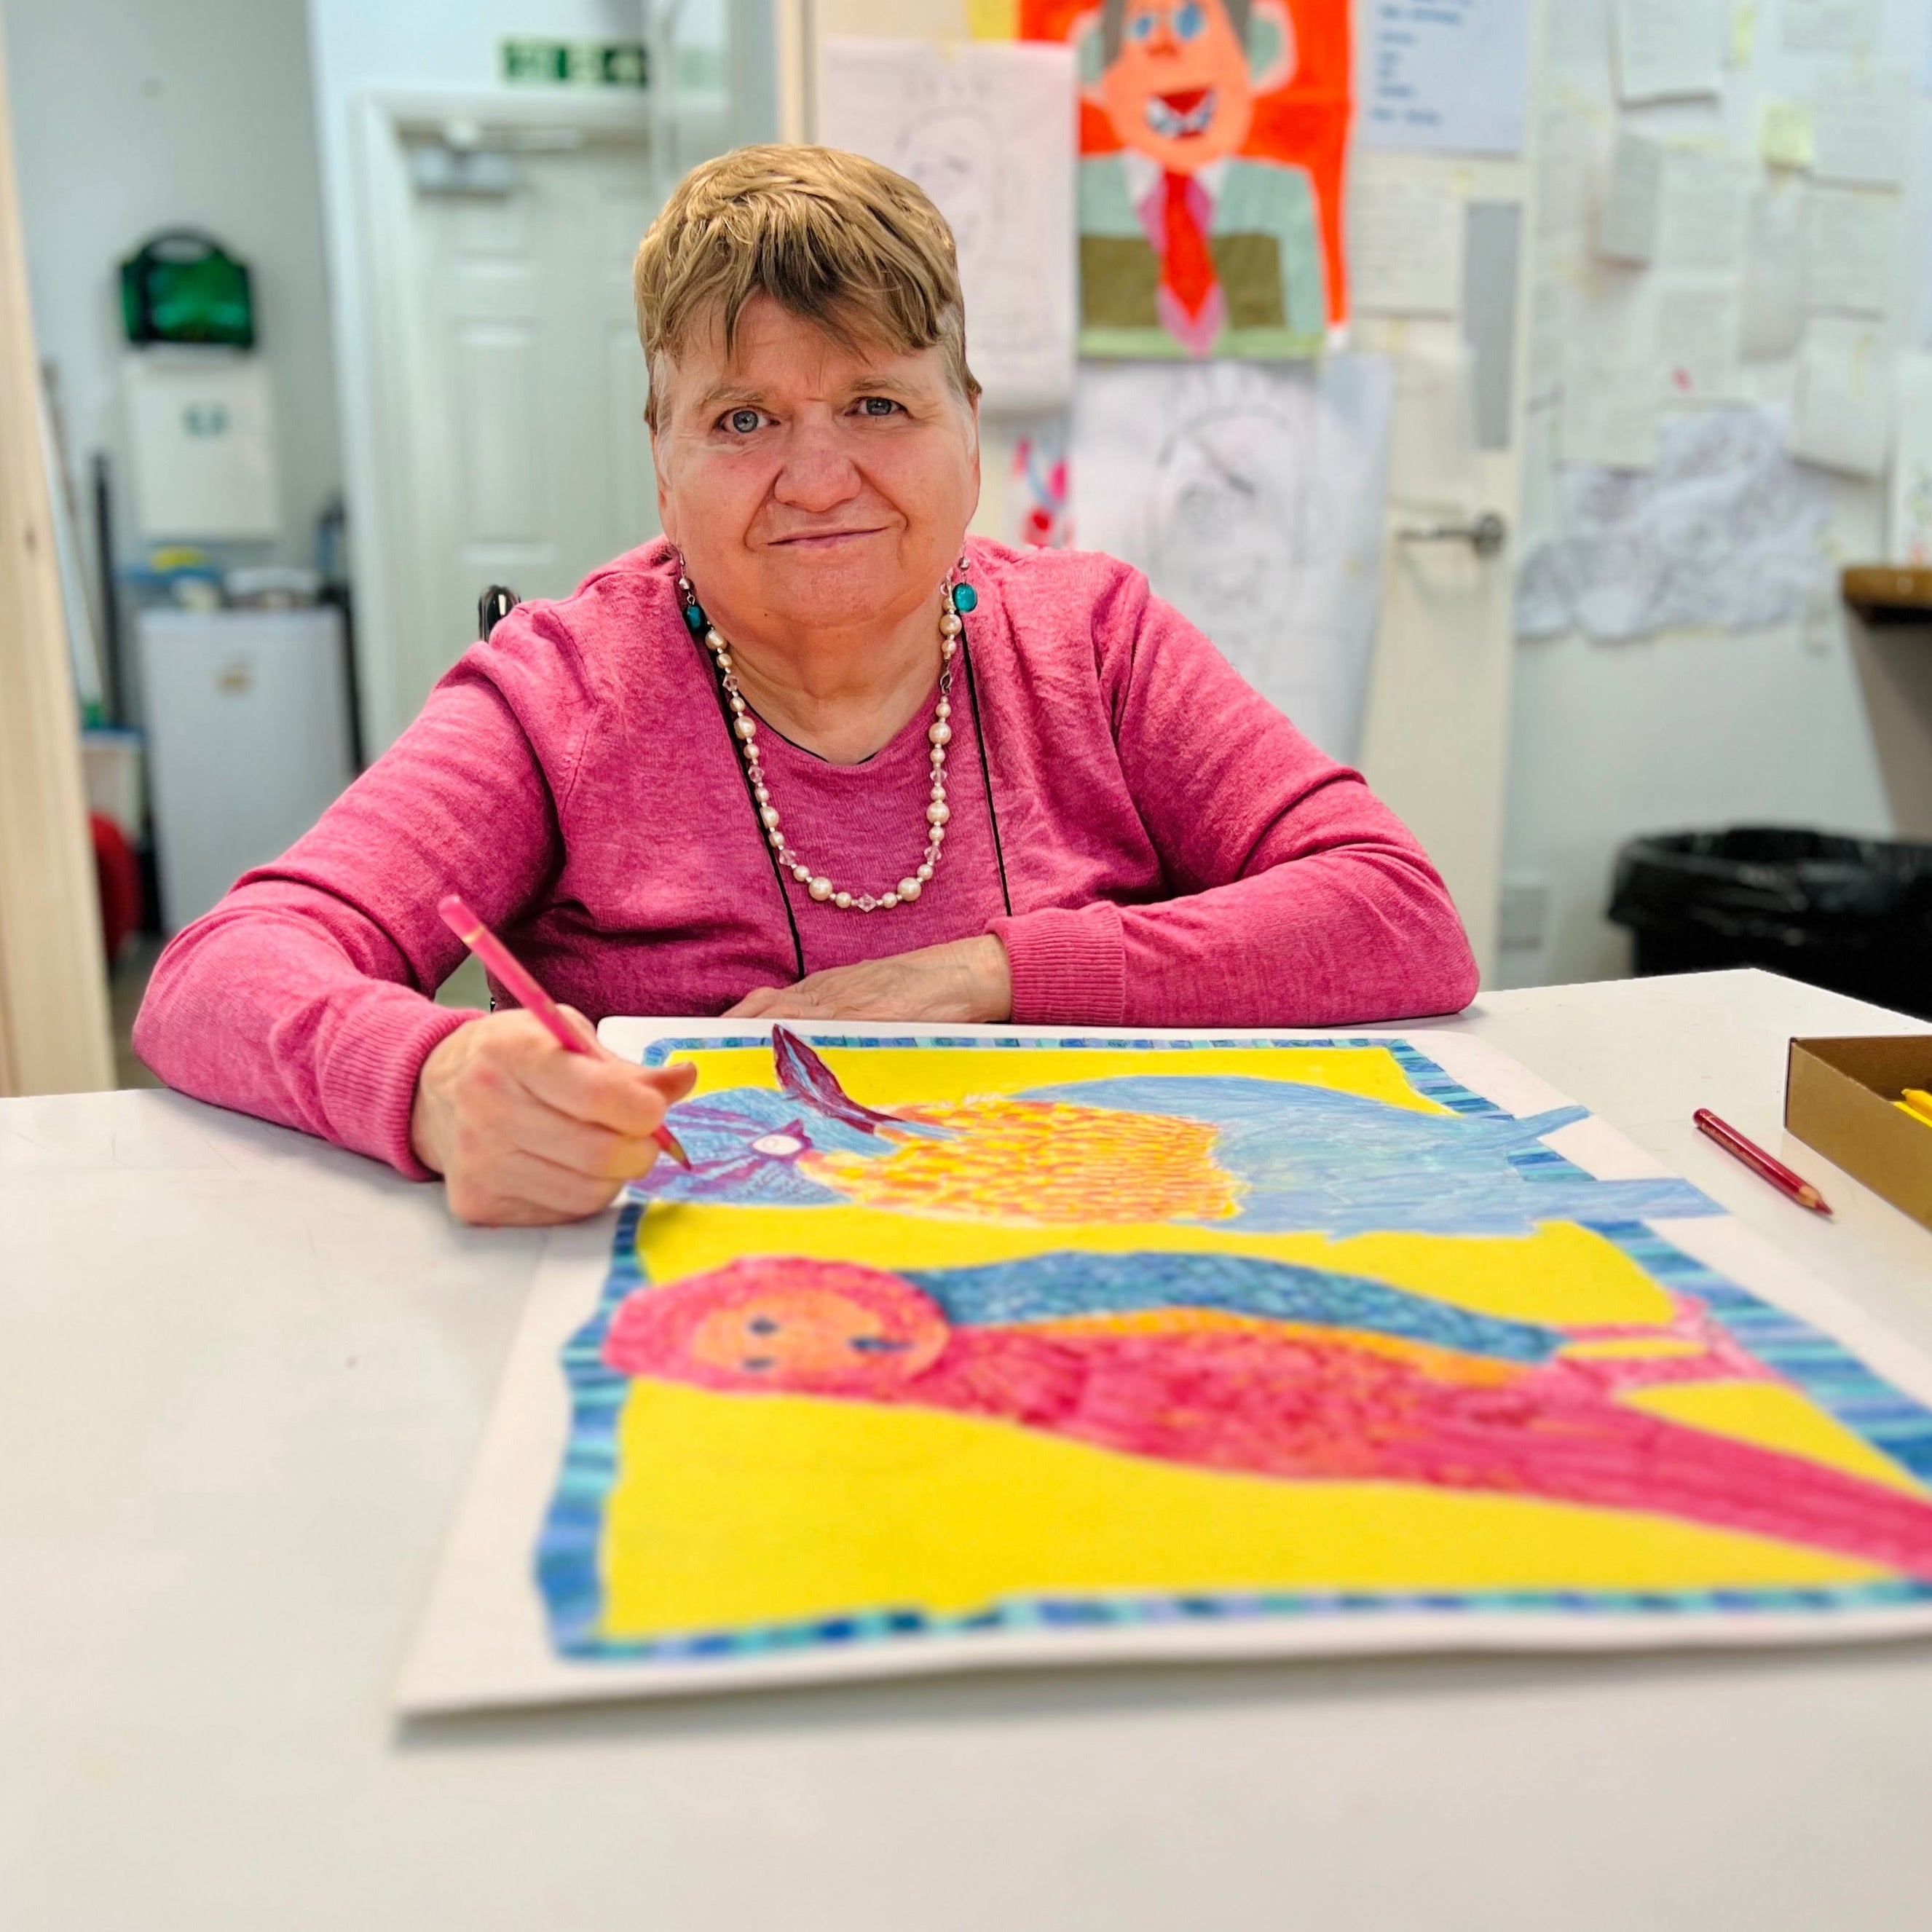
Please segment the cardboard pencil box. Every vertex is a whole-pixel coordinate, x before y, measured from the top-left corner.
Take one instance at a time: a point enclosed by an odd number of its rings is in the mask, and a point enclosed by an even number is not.
[[[1790,1043],[1784,1117],[1786,1130],[1922,1224],[1932,1228],[1932,1128],[1909,1116],[1893,1104],[1906,1087],[1932,1090],[1932,1034],[1898,1036],[1792,1039]]]

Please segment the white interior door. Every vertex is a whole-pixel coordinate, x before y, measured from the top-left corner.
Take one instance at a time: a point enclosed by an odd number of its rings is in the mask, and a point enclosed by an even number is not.
[[[488,584],[506,584],[523,598],[566,596],[591,568],[653,535],[658,526],[644,409],[647,383],[631,301],[631,260],[657,204],[645,126],[484,125],[450,117],[400,122],[380,296],[394,325],[382,334],[386,494],[393,509],[388,552],[393,714],[399,727],[475,635],[476,600]]]
[[[1454,212],[1466,267],[1455,314],[1424,318],[1358,315],[1354,346],[1391,356],[1396,368],[1390,482],[1380,618],[1360,761],[1369,782],[1414,831],[1450,886],[1488,982],[1496,956],[1509,746],[1510,687],[1514,652],[1514,592],[1525,434],[1531,254],[1536,224],[1534,153],[1506,160],[1402,156],[1400,170]]]

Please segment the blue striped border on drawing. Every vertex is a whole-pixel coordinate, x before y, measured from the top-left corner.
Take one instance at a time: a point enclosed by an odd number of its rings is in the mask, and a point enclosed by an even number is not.
[[[1888,1382],[1834,1340],[1799,1318],[1760,1298],[1656,1234],[1646,1222],[1583,1222],[1616,1245],[1665,1288],[1698,1299],[1754,1357],[1790,1380],[1824,1410],[1922,1482],[1932,1484],[1932,1412]]]
[[[619,1424],[630,1380],[603,1366],[602,1341],[617,1306],[645,1280],[638,1241],[646,1203],[634,1198],[620,1213],[609,1270],[596,1313],[566,1343],[561,1358],[572,1394],[572,1424],[557,1486],[538,1540],[534,1568],[556,1653],[574,1661],[664,1664],[762,1657],[814,1646],[1046,1630],[1228,1622],[1432,1616],[1459,1622],[1478,1616],[1641,1618],[1687,1622],[1714,1616],[1884,1611],[1932,1604],[1932,1585],[1898,1578],[1841,1586],[1665,1592],[1540,1590],[1432,1592],[1299,1591],[1016,1596],[970,1614],[938,1616],[910,1606],[860,1608],[831,1617],[633,1640],[603,1636],[601,1548],[606,1504],[617,1476]],[[1664,1288],[1698,1298],[1754,1355],[1792,1380],[1847,1427],[1922,1480],[1932,1483],[1932,1413],[1885,1382],[1827,1334],[1744,1290],[1640,1222],[1587,1223]],[[1504,1110],[1461,1085],[1406,1041],[1365,1036],[1268,1040],[972,1037],[937,1035],[850,1036],[811,1031],[805,1036],[820,1048],[1000,1047],[1156,1051],[1220,1047],[1376,1048],[1391,1052],[1415,1090],[1460,1114],[1498,1115]],[[720,1038],[668,1037],[651,1043],[644,1064],[658,1066],[676,1051],[766,1047],[768,1034]],[[1528,1177],[1570,1165],[1550,1149],[1527,1150]]]

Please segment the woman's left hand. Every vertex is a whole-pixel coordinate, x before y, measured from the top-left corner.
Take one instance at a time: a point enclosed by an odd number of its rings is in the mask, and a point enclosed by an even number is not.
[[[1011,1018],[1011,976],[1004,947],[990,934],[814,973],[788,988],[755,988],[724,1017],[830,1019],[835,1018],[996,1022]]]

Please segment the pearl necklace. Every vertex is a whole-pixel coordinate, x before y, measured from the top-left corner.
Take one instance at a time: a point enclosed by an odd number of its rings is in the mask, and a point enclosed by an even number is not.
[[[941,661],[934,723],[928,728],[931,779],[925,850],[915,869],[884,894],[854,893],[837,886],[828,874],[815,872],[790,844],[771,796],[758,745],[758,724],[748,710],[732,662],[730,644],[708,620],[686,575],[678,578],[686,626],[712,651],[730,710],[734,740],[740,753],[765,836],[780,863],[817,902],[866,913],[915,902],[931,881],[939,863],[950,814],[946,800],[946,766],[952,733],[950,721],[953,658],[963,630],[962,614],[976,606],[976,594],[970,585],[949,581],[942,591],[943,610],[938,621]]]

